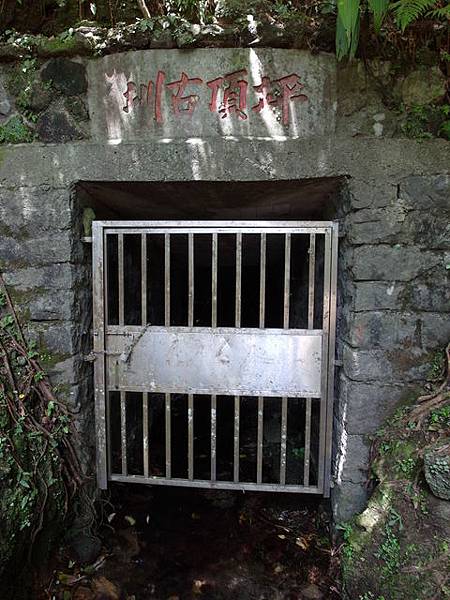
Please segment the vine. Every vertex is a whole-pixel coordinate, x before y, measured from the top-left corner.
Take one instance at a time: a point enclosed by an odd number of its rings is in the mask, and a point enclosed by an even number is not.
[[[63,524],[76,497],[83,492],[84,478],[74,444],[76,433],[68,408],[55,394],[47,376],[40,363],[40,355],[35,344],[27,342],[3,278],[0,273],[0,515],[0,579],[12,558],[16,560],[21,557],[31,559],[34,550],[40,541],[49,541],[48,530],[52,530],[56,538]]]

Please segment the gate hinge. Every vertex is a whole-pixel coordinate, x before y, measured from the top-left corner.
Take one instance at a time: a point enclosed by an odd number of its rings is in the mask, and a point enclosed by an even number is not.
[[[93,351],[86,355],[83,355],[83,361],[88,362],[93,362],[95,361],[97,357],[95,351],[94,353]]]

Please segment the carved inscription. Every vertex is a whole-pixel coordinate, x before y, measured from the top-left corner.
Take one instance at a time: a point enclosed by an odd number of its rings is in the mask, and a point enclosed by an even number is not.
[[[245,68],[205,82],[201,77],[191,77],[183,71],[178,80],[166,83],[166,73],[159,69],[155,79],[142,83],[129,81],[123,94],[124,100],[123,110],[126,114],[135,109],[146,109],[150,111],[154,120],[158,123],[163,123],[162,104],[165,98],[164,91],[166,87],[170,92],[171,111],[175,117],[192,116],[201,98],[207,94],[209,110],[224,119],[232,117],[242,120],[248,120],[249,111],[258,114],[265,110],[277,108],[280,115],[279,119],[284,126],[289,125],[291,102],[306,102],[308,99],[299,75],[294,73],[283,77],[272,79],[266,75],[261,78],[261,83],[252,87],[257,100],[256,104],[249,103],[249,92],[248,73]]]

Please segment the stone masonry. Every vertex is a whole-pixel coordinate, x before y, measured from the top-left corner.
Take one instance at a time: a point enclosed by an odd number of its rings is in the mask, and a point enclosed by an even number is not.
[[[83,461],[87,472],[94,475],[92,367],[82,359],[91,349],[90,247],[83,243],[82,212],[90,200],[80,193],[83,182],[307,181],[319,178],[340,178],[343,182],[333,217],[339,219],[341,231],[339,258],[336,388],[334,419],[333,506],[336,521],[343,521],[364,507],[368,492],[370,435],[425,382],[432,356],[450,340],[449,295],[450,257],[450,147],[444,140],[414,141],[369,135],[352,137],[339,123],[339,94],[332,88],[327,97],[334,99],[323,116],[317,110],[298,136],[292,130],[285,137],[255,130],[255,135],[226,135],[218,129],[201,138],[187,133],[165,139],[148,129],[142,137],[128,131],[127,141],[109,140],[97,123],[83,124],[84,131],[95,131],[94,139],[45,144],[39,143],[0,146],[0,267],[18,305],[30,317],[30,334],[52,355],[48,366],[54,382],[68,398],[75,413],[82,440]],[[327,85],[335,86],[331,71],[335,68],[326,57],[320,71],[328,73]],[[291,65],[297,59],[291,53],[288,58],[273,57],[271,64]],[[64,97],[56,97],[57,107],[66,105]],[[307,113],[298,112],[297,117],[308,119]]]

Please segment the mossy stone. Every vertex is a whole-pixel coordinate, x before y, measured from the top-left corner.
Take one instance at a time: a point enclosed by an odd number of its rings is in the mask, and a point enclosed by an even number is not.
[[[85,66],[82,64],[63,57],[59,57],[51,60],[43,67],[41,74],[42,81],[49,83],[64,94],[68,96],[83,94],[87,91],[87,79]]]
[[[438,67],[431,68],[423,68],[413,71],[406,77],[401,85],[401,93],[403,101],[406,106],[423,106],[438,101],[443,98],[446,90],[446,79]]]
[[[83,139],[83,133],[74,125],[70,121],[68,117],[63,111],[57,110],[53,110],[50,108],[39,118],[36,124],[36,131],[39,138],[42,142],[57,143],[61,143]]]
[[[446,500],[450,500],[450,438],[448,438],[428,448],[424,454],[424,470],[426,480],[433,494],[437,497]]]

